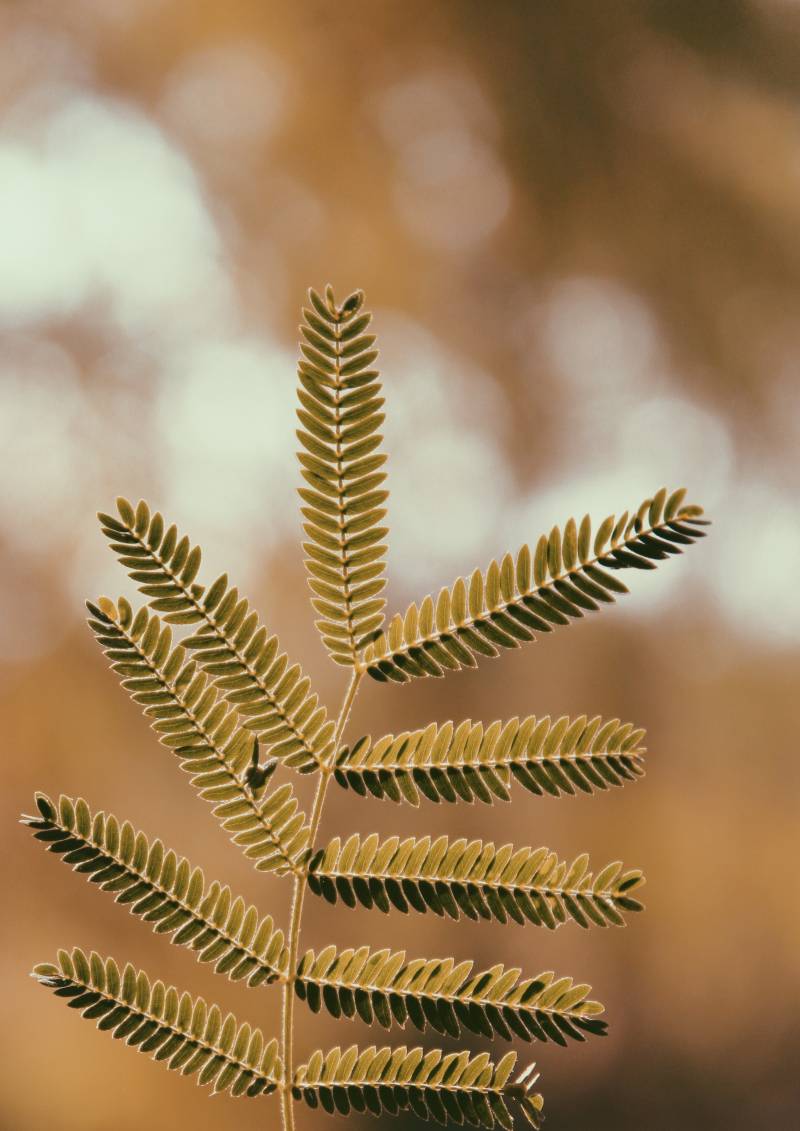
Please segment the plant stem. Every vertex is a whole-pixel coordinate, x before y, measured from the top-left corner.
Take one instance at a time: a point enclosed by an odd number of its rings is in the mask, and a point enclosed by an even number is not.
[[[294,1112],[292,1104],[291,1086],[294,1073],[293,1059],[294,1004],[295,1000],[294,980],[299,950],[301,923],[310,860],[313,856],[328,785],[332,774],[340,740],[346,726],[363,673],[354,669],[338,715],[333,740],[333,752],[330,760],[321,765],[310,817],[310,847],[306,861],[294,878],[288,938],[288,956],[287,979],[282,988],[282,1035],[281,1048],[284,1071],[284,1085],[281,1091],[281,1103],[283,1131],[295,1131]]]

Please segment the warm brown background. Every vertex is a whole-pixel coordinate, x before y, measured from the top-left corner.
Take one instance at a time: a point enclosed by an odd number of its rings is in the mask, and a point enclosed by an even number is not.
[[[638,576],[622,606],[473,672],[403,688],[366,687],[351,730],[379,733],[438,719],[589,711],[630,718],[649,727],[650,771],[642,784],[594,799],[540,801],[519,793],[511,809],[403,809],[334,794],[324,831],[449,831],[621,858],[646,869],[648,911],[623,931],[496,929],[328,910],[310,899],[304,943],[386,943],[586,978],[609,1009],[610,1037],[568,1050],[536,1048],[553,1129],[795,1129],[800,1122],[797,703],[800,539],[797,527],[800,232],[800,10],[788,0],[515,3],[106,0],[7,4],[0,13],[0,529],[1,697],[4,743],[1,1124],[4,1131],[275,1127],[273,1101],[216,1100],[97,1034],[24,977],[60,945],[92,946],[213,997],[274,1031],[277,994],[250,994],[210,976],[42,852],[14,822],[35,788],[79,794],[132,820],[280,916],[285,888],[252,872],[189,793],[187,783],[118,687],[82,623],[82,597],[132,590],[114,568],[92,516],[118,493],[147,496],[207,547],[208,571],[229,566],[332,704],[344,682],[316,642],[297,547],[292,430],[294,326],[307,284],[366,288],[382,338],[393,476],[391,605],[398,605],[589,507],[597,518],[682,481],[714,514],[713,536],[654,576]],[[299,1047],[368,1039],[360,1025],[310,1020],[300,1008]],[[299,1112],[304,1131],[327,1118]]]

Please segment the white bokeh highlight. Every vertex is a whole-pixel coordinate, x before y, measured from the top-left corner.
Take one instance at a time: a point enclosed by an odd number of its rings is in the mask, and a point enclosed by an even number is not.
[[[393,191],[396,210],[411,236],[424,244],[452,252],[472,248],[490,236],[505,218],[511,204],[511,183],[492,142],[496,130],[493,114],[476,81],[465,75],[423,73],[382,90],[373,100],[374,117],[396,163]]]
[[[216,45],[191,54],[172,71],[167,81],[161,104],[161,111],[169,125],[181,136],[227,150],[255,142],[262,147],[277,129],[283,118],[289,82],[285,65],[260,48],[246,43],[229,43]]]
[[[210,323],[220,328],[231,321],[235,299],[225,267],[221,242],[191,165],[152,122],[128,106],[76,92],[49,112],[24,124],[18,117],[0,135],[0,324],[23,325],[76,313],[88,301],[106,306],[109,318],[123,333],[170,338],[200,331]]]
[[[156,405],[156,447],[160,451],[164,493],[163,508],[180,520],[186,530],[204,531],[205,560],[211,573],[229,569],[239,578],[253,573],[252,548],[273,549],[299,529],[298,506],[293,470],[295,449],[294,356],[266,341],[243,338],[208,340],[190,345],[167,360]]]
[[[403,600],[419,596],[419,590],[448,582],[491,549],[497,530],[496,522],[513,496],[509,470],[499,441],[504,422],[500,392],[489,375],[473,368],[466,360],[447,350],[430,332],[400,312],[383,311],[376,316],[381,341],[387,403],[385,433],[390,459],[390,570],[394,589]]]
[[[53,344],[26,338],[6,339],[0,345],[0,478],[4,484],[0,494],[0,529],[27,555],[36,558],[47,553],[65,539],[85,496],[95,466],[91,447],[86,441],[92,420],[86,416],[84,398],[74,364],[66,351]]]

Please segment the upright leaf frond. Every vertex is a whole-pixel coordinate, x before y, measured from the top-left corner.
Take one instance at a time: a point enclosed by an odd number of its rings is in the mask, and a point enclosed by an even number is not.
[[[352,742],[344,736],[363,676],[400,683],[470,667],[605,606],[627,591],[618,571],[650,568],[704,536],[702,508],[685,503],[685,492],[660,490],[630,514],[610,515],[594,533],[588,514],[491,563],[384,622],[387,478],[381,433],[384,406],[373,333],[361,290],[339,303],[330,287],[310,292],[302,323],[297,388],[305,565],[317,627],[331,659],[352,670],[337,715],[330,719],[308,679],[224,573],[209,585],[199,580],[202,551],[146,504],[117,499],[117,515],[99,514],[103,533],[149,605],[136,611],[125,598],[89,603],[90,626],[117,676],[231,838],[259,870],[291,876],[293,890],[286,930],[156,840],[79,799],[37,794],[35,814],[21,818],[39,842],[141,920],[231,981],[281,987],[280,1039],[266,1043],[260,1031],[129,966],[76,949],[34,969],[34,977],[103,1030],[216,1091],[249,1096],[278,1093],[282,1131],[294,1131],[294,1101],[331,1113],[411,1114],[437,1123],[512,1130],[517,1115],[539,1129],[543,1104],[534,1063],[515,1076],[514,1051],[494,1063],[486,1052],[374,1046],[319,1050],[296,1068],[295,1015],[298,999],[311,1010],[390,1029],[410,1027],[459,1042],[466,1037],[566,1044],[606,1034],[602,1005],[590,999],[591,987],[546,971],[532,978],[505,964],[416,957],[391,948],[300,949],[307,891],[335,905],[553,928],[570,921],[585,927],[625,926],[626,914],[639,911],[643,874],[615,861],[592,872],[588,854],[562,861],[552,850],[465,838],[350,835],[319,846],[319,832],[331,779],[355,794],[411,804],[510,801],[515,783],[538,797],[597,793],[638,779],[645,771],[644,731],[616,718],[530,716],[486,723],[466,719]],[[280,765],[315,776],[306,817],[291,784],[270,784]]]
[[[489,1128],[497,1126],[511,1130],[513,1126],[508,1100],[516,1101],[529,1124],[536,1128],[540,1126],[541,1097],[532,1095],[523,1083],[510,1084],[510,1079],[516,1060],[516,1053],[508,1053],[495,1066],[484,1052],[472,1058],[468,1052],[446,1054],[439,1050],[369,1047],[363,1050],[353,1046],[343,1051],[337,1047],[326,1053],[318,1050],[295,1074],[292,1093],[313,1109],[321,1106],[326,1112],[346,1115],[352,1112],[395,1115],[408,1109],[421,1118],[444,1124],[451,1122]]]
[[[378,1023],[386,1029],[409,1022],[422,1032],[429,1026],[443,1036],[458,1038],[464,1030],[489,1038],[553,1041],[565,1046],[568,1038],[583,1042],[585,1033],[604,1035],[607,1027],[597,1016],[604,1008],[586,997],[592,988],[548,972],[521,981],[521,971],[499,965],[476,973],[472,961],[457,963],[453,958],[407,960],[405,952],[371,951],[368,947],[338,951],[332,945],[317,954],[310,950],[302,959],[295,980],[296,993],[316,1014],[323,1006],[336,1018],[357,1016],[367,1024]]]
[[[207,886],[202,871],[163,846],[161,840],[150,841],[127,821],[120,823],[113,815],[102,812],[92,813],[84,800],[61,796],[57,804],[41,793],[35,798],[39,816],[25,816],[22,821],[34,831],[34,836],[90,882],[113,894],[117,903],[127,905],[130,912],[152,926],[154,932],[171,936],[171,941],[194,951],[199,961],[213,963],[215,972],[234,980],[246,979],[251,987],[276,981],[286,970],[287,955],[282,931],[276,929],[271,916],[262,917],[256,909],[216,881]]]
[[[233,840],[261,871],[273,870],[280,874],[297,868],[309,845],[310,829],[288,782],[264,797],[247,782],[255,737],[240,723],[236,712],[228,709],[195,661],[186,659],[184,646],[172,647],[171,629],[144,608],[135,613],[124,597],[116,604],[102,597],[97,605],[88,602],[91,628],[131,698],[142,705],[162,743],[174,751],[201,797],[212,804],[214,813]]]
[[[198,1085],[211,1086],[214,1094],[229,1091],[233,1096],[269,1094],[280,1085],[282,1073],[275,1039],[266,1044],[262,1032],[246,1023],[240,1025],[232,1014],[223,1015],[219,1007],[157,982],[152,983],[146,974],[127,963],[122,972],[112,958],[102,959],[95,951],[88,955],[76,947],[72,952],[59,951],[57,963],[36,965],[32,976],[88,1019],[97,1021],[97,1028],[164,1063],[169,1070],[178,1070],[185,1076],[197,1075]]]
[[[380,525],[385,517],[385,455],[380,452],[383,401],[378,371],[372,367],[377,357],[374,335],[366,334],[372,315],[363,311],[363,292],[355,292],[339,307],[329,287],[324,298],[310,290],[311,309],[303,309],[301,356],[298,366],[298,408],[301,473],[307,485],[299,489],[308,542],[304,543],[313,607],[321,619],[315,623],[334,662],[354,667],[361,648],[379,632],[383,624],[386,528]]]
[[[611,863],[593,876],[585,853],[568,864],[544,847],[536,849],[457,839],[451,842],[447,836],[400,839],[396,836],[381,842],[376,833],[362,839],[355,833],[343,845],[338,837],[313,857],[308,881],[311,891],[332,903],[342,900],[349,908],[358,904],[387,913],[393,908],[406,913],[410,910],[458,919],[462,914],[468,918],[532,924],[553,929],[570,918],[581,926],[624,926],[623,912],[642,910],[642,905],[629,894],[644,881],[639,870],[624,871],[621,862]]]
[[[589,515],[578,525],[570,518],[562,532],[558,527],[540,538],[533,554],[525,544],[515,557],[507,553],[499,563],[493,560],[485,571],[475,570],[468,582],[459,577],[450,589],[442,589],[435,601],[432,595],[393,618],[386,631],[365,649],[361,663],[373,679],[406,682],[412,677],[441,676],[447,671],[476,666],[478,656],[497,656],[500,649],[516,648],[542,634],[613,601],[628,588],[611,572],[625,568],[649,569],[703,535],[700,507],[683,504],[683,489],[668,496],[665,489],[645,500],[631,517],[626,511],[618,519],[610,515],[601,525],[593,541]]]
[[[530,717],[485,725],[466,720],[456,726],[451,722],[397,735],[387,735],[374,742],[368,736],[341,750],[336,760],[335,781],[363,796],[372,795],[382,799],[419,805],[421,796],[435,802],[478,801],[490,804],[496,800],[509,801],[511,783],[516,782],[535,795],[588,792],[622,785],[644,774],[643,731],[616,719],[603,721],[598,715],[590,720],[584,715],[573,720]]]
[[[197,665],[211,676],[225,700],[235,707],[247,729],[259,735],[272,756],[301,771],[313,771],[328,754],[334,727],[298,664],[291,665],[276,636],[270,636],[247,600],[228,584],[227,574],[220,575],[208,589],[194,582],[202,558],[199,547],[191,547],[186,537],[179,539],[174,525],[166,529],[161,513],[152,514],[143,500],[134,508],[126,499],[118,499],[119,519],[100,513],[101,525],[113,549],[156,611],[164,612],[166,622],[199,626],[195,634],[183,640],[184,647],[196,650]]]

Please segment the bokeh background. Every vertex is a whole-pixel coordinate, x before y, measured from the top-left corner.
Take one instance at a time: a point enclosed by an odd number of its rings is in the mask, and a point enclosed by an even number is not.
[[[277,993],[227,985],[163,942],[41,851],[14,822],[35,788],[80,795],[131,820],[279,916],[286,913],[286,887],[248,869],[113,678],[83,623],[83,598],[133,592],[106,549],[93,517],[119,494],[146,497],[206,548],[204,578],[227,567],[332,705],[344,683],[315,638],[300,558],[293,428],[296,324],[307,285],[366,289],[382,345],[392,472],[390,605],[396,607],[587,509],[597,520],[666,486],[686,485],[715,519],[711,537],[655,574],[637,576],[620,606],[474,672],[399,688],[370,685],[360,697],[349,734],[395,731],[437,720],[589,711],[648,726],[649,774],[641,784],[595,798],[553,802],[519,794],[511,808],[401,808],[334,793],[323,831],[437,831],[538,844],[646,869],[648,912],[623,931],[505,929],[330,910],[310,898],[303,943],[384,944],[568,974],[591,983],[608,1010],[610,1037],[581,1046],[535,1048],[552,1128],[787,1129],[799,1126],[798,702],[800,413],[800,6],[790,0],[674,0],[536,3],[437,0],[393,2],[34,0],[0,7],[0,701],[4,742],[1,1121],[3,1131],[276,1127],[273,1103],[214,1099],[96,1033],[24,976],[60,945],[95,947],[224,1003],[270,1031],[277,1023]],[[359,1024],[312,1020],[300,1009],[299,1050],[369,1037]],[[326,1125],[327,1116],[298,1111],[302,1131]]]

